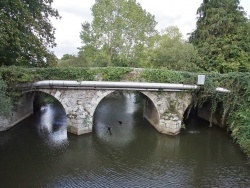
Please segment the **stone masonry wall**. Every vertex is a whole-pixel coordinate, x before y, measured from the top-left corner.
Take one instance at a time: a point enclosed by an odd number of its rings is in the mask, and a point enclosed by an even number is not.
[[[15,125],[29,116],[33,113],[33,105],[34,93],[32,92],[28,93],[27,93],[23,96],[20,99],[16,106],[14,106],[12,111],[11,115],[7,117],[1,116],[0,117],[0,131],[2,131],[7,130]]]
[[[156,107],[156,110],[144,110],[144,117],[160,132],[164,134],[175,135],[179,133],[180,132],[183,115],[185,111],[191,102],[191,94],[187,92],[141,92],[144,94],[152,101],[151,103],[147,101],[146,100],[145,105],[149,105],[143,108],[146,108],[144,109]],[[155,118],[159,118],[158,122],[157,120],[156,122]],[[158,111],[158,114],[154,113]],[[159,117],[154,117],[157,116]]]

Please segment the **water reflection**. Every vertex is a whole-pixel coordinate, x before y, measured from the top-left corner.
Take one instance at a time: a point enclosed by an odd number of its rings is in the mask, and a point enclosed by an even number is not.
[[[67,133],[66,120],[66,116],[64,111],[61,106],[59,106],[55,104],[48,104],[40,107],[40,111],[36,114],[37,117],[36,126],[39,136],[43,137],[48,144],[49,145],[56,144],[54,145],[59,145],[67,143]]]
[[[60,109],[52,105],[45,106],[37,113],[19,124],[9,131],[0,135],[0,141],[5,141],[0,146],[0,187],[7,187],[185,187],[248,187],[250,180],[250,169],[246,158],[229,137],[227,132],[216,127],[209,128],[209,124],[196,118],[190,119],[187,123],[187,128],[182,130],[179,136],[169,136],[158,133],[148,122],[142,119],[142,114],[139,103],[134,103],[135,98],[125,94],[118,97],[111,97],[104,99],[98,107],[94,119],[96,124],[94,133],[79,136],[59,134],[65,125],[61,115]],[[107,126],[112,126],[112,136],[107,130]],[[62,144],[66,139],[68,144]]]
[[[96,110],[94,118],[94,126],[93,131],[100,140],[105,143],[124,147],[130,143],[135,139],[135,133],[134,126],[135,122],[134,113],[139,109],[139,105],[136,101],[136,95],[133,93],[125,94],[117,92],[114,94],[112,94],[105,98],[105,100],[101,101]]]

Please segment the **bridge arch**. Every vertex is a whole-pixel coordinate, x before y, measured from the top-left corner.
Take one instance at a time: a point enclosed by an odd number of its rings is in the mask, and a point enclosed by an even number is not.
[[[34,90],[33,92],[36,94],[43,93],[48,95],[58,102],[62,107],[65,113],[66,114],[67,114],[66,109],[67,111],[67,107],[65,103],[61,100],[60,101],[60,97],[57,95],[57,91],[56,93],[52,92],[50,92],[52,91],[47,89],[43,89],[41,90]]]
[[[223,115],[225,115],[222,109],[223,104],[221,101],[217,101],[217,103],[215,107],[214,112],[212,112],[213,107],[213,103],[211,98],[208,98],[202,102],[202,104],[197,105],[193,99],[189,106],[185,112],[184,116],[184,120],[185,122],[189,121],[189,117],[198,117],[208,122],[210,122],[210,125],[215,125],[220,127],[226,129],[228,125],[226,123]],[[187,130],[190,127],[186,127]]]
[[[66,115],[66,110],[64,109],[67,109],[65,105],[65,104],[58,100],[60,99],[56,98],[58,97],[51,94],[51,93],[46,90],[42,91],[44,90],[33,90],[35,91],[30,91],[24,92],[22,93],[22,97],[20,99],[19,104],[23,105],[21,106],[25,108],[28,106],[31,110],[29,110],[33,112],[33,113],[37,110],[43,110],[41,109],[34,109],[36,108],[35,103],[37,99],[36,97],[40,94],[40,93],[45,94],[49,96],[59,103],[63,109],[63,110]],[[40,105],[47,105],[45,104],[37,104]],[[27,102],[24,102],[25,99]],[[28,104],[26,103],[28,102]]]
[[[148,96],[147,93],[145,94],[141,91],[136,91],[136,93],[140,95],[142,100],[143,108],[143,117],[147,119],[151,124],[152,125],[156,128],[156,127],[154,126],[159,124],[159,113],[153,102],[150,98],[152,96]],[[105,93],[105,96],[102,96],[98,102],[98,104],[94,107],[95,109],[93,115],[93,117],[95,117],[95,112],[96,112],[98,107],[102,101],[103,100],[110,95],[111,95],[112,93],[114,98],[119,97],[120,93],[129,92],[133,92],[135,91],[119,90],[115,90]],[[96,123],[95,121],[94,123],[94,118],[93,119],[93,127]]]

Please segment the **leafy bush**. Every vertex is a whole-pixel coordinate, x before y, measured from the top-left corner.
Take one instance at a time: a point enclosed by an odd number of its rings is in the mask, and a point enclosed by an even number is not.
[[[187,72],[183,72],[173,71],[161,69],[145,69],[141,74],[140,76],[142,81],[150,82],[167,83],[177,83],[190,84],[194,84],[196,83],[197,75],[199,74],[192,74]]]
[[[6,95],[6,91],[7,87],[4,81],[0,78],[0,115],[7,116],[10,114],[11,110],[12,107],[10,98]]]

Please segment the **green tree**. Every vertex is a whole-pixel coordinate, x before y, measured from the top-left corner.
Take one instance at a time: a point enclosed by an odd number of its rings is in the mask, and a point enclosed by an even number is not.
[[[108,66],[112,65],[119,66],[137,66],[137,62],[140,57],[140,53],[147,41],[149,37],[155,33],[155,29],[156,23],[153,16],[149,13],[142,9],[141,5],[134,0],[96,0],[95,3],[91,9],[92,11],[93,19],[92,23],[84,22],[82,25],[82,30],[80,35],[83,45],[80,50],[84,53],[86,60],[95,66]]]
[[[60,59],[62,60],[66,60],[76,58],[76,56],[71,54],[64,54],[62,58]]]
[[[184,40],[182,35],[177,26],[170,26],[157,35],[152,38],[153,42],[151,43],[151,47],[147,48],[147,54],[149,54],[149,60],[148,65],[152,67],[160,68],[164,68],[174,70],[190,71],[194,71],[198,70],[198,68],[195,63],[196,62],[198,57],[197,52],[193,45]]]
[[[250,34],[249,21],[246,16],[246,14],[243,10],[243,8],[239,6],[239,0],[203,0],[203,2],[200,6],[197,11],[197,17],[196,30],[190,34],[190,41],[198,50],[201,60],[198,65],[202,68],[207,71],[213,71],[222,73],[236,71],[240,71],[242,72],[250,70]]]
[[[62,58],[58,61],[58,66],[61,67],[87,67],[88,65],[87,66],[85,58],[82,54],[78,54],[78,56],[69,54],[64,54]]]
[[[0,65],[14,65],[37,66],[47,66],[56,62],[56,59],[54,54],[50,52],[47,48],[51,48],[55,46],[54,37],[54,29],[51,24],[49,18],[52,17],[59,18],[59,15],[57,11],[51,7],[52,0],[2,0],[0,3]]]

